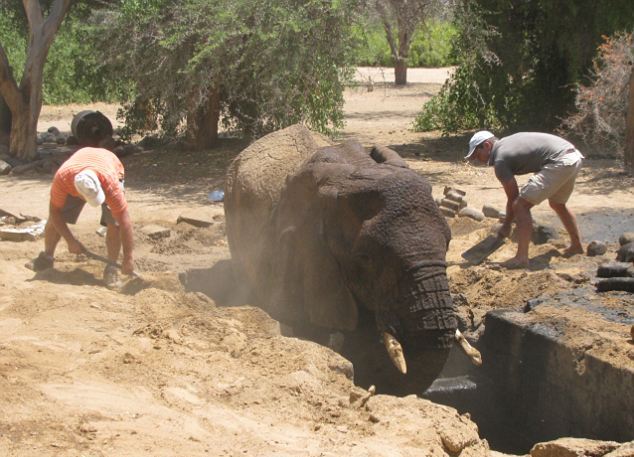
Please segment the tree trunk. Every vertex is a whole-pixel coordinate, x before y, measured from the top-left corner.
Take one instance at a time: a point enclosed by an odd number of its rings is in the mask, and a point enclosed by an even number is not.
[[[206,103],[201,105],[187,117],[187,136],[190,143],[197,149],[207,149],[215,145],[218,139],[218,126],[220,115],[220,96],[218,88],[212,88],[209,93]]]
[[[625,171],[634,177],[634,67],[630,75],[629,88],[629,97],[626,121],[626,139],[624,151],[624,159]]]
[[[12,119],[11,112],[8,106],[2,97],[0,95],[0,145],[6,145],[8,148],[9,142],[11,125],[12,123]]]
[[[406,85],[407,81],[407,63],[405,59],[401,58],[396,60],[395,67],[395,85],[399,86]]]
[[[37,125],[42,105],[42,81],[41,83],[44,62],[41,62],[41,67],[33,69],[35,73],[40,73],[39,82],[35,84],[31,84],[28,82],[21,87],[22,97],[25,100],[18,103],[18,109],[13,111],[12,116],[12,123],[10,135],[10,154],[16,156],[21,159],[30,160],[37,158]]]
[[[49,49],[63,19],[70,6],[71,0],[54,0],[50,5],[48,18],[44,19],[39,0],[22,0],[28,22],[29,34],[27,58],[22,79],[18,87],[4,50],[0,44],[0,95],[5,101],[11,112],[10,147],[10,154],[23,159],[34,159],[37,155],[36,137],[37,133],[37,125],[42,105],[42,93],[43,71]]]

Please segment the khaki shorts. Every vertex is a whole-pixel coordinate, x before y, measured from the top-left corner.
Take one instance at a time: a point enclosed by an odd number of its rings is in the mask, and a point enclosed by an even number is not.
[[[86,203],[83,199],[69,195],[67,195],[66,201],[62,211],[63,220],[67,223],[72,224],[76,223],[80,214]],[[106,226],[110,224],[118,225],[111,212],[108,206],[105,203],[101,205],[101,218],[100,223],[102,226]]]
[[[525,185],[521,188],[519,196],[533,204],[536,205],[547,199],[556,203],[566,203],[573,192],[575,181],[582,164],[583,157],[579,151],[575,150],[566,154],[556,162],[548,165],[531,177]]]
[[[65,204],[62,210],[63,219],[66,223],[75,224],[86,202],[81,198],[70,195],[67,195]],[[102,226],[113,225],[118,225],[109,208],[105,202],[101,206],[102,211],[101,216],[100,223]],[[124,190],[124,181],[120,179],[119,184],[122,190]]]

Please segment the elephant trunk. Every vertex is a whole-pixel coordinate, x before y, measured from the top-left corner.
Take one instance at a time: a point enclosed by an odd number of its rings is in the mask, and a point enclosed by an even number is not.
[[[377,316],[377,324],[381,332],[388,332],[399,342],[407,356],[429,350],[448,350],[455,341],[455,332],[458,326],[458,322],[449,289],[446,273],[446,265],[444,261],[424,261],[409,270],[407,276],[399,286],[399,298],[396,303],[383,310]]]

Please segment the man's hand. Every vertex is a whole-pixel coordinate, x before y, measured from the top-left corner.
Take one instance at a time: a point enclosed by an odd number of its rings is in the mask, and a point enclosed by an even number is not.
[[[84,253],[86,249],[85,248],[78,240],[73,238],[74,239],[67,240],[68,248],[69,252],[75,254],[80,254]]]
[[[510,236],[511,230],[511,223],[508,223],[504,222],[498,231],[498,237],[502,238],[506,238]]]
[[[132,258],[124,258],[121,269],[122,273],[123,273],[127,275],[133,275],[134,271],[134,263]]]

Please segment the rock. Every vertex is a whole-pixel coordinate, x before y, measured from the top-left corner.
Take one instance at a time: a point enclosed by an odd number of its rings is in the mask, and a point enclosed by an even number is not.
[[[456,213],[452,210],[448,208],[442,206],[438,208],[442,214],[447,217],[452,218],[456,216]]]
[[[154,224],[150,224],[142,227],[141,232],[152,240],[156,240],[165,238],[169,237],[171,233],[170,229]]]
[[[622,246],[629,243],[634,242],[634,232],[624,232],[619,238],[619,242],[620,246]]]
[[[448,193],[453,192],[457,194],[461,197],[464,197],[466,194],[466,192],[462,190],[452,187],[448,186],[445,186],[443,192],[444,195],[446,196]]]
[[[4,175],[9,173],[10,172],[12,168],[11,165],[6,162],[2,160],[0,160],[0,175]]]
[[[596,285],[597,292],[614,291],[624,291],[634,293],[634,277],[613,277],[599,280]]]
[[[6,228],[0,229],[0,240],[13,241],[36,241],[44,232],[46,220],[41,221],[27,227],[13,228]]]
[[[567,437],[551,441],[534,445],[530,452],[530,457],[601,457],[619,447],[620,443],[612,441],[600,441],[582,438],[575,438]]]
[[[617,252],[617,256],[616,260],[622,262],[634,262],[634,241],[622,245]]]
[[[56,141],[56,142],[58,145],[62,145],[66,144],[66,140],[64,136],[57,136]]]
[[[460,204],[460,207],[465,207],[467,204],[465,198],[464,200],[464,196],[458,193],[453,190],[452,190],[445,194],[445,199],[449,199],[454,201]]]
[[[587,256],[597,256],[605,254],[607,251],[607,246],[605,243],[595,240],[593,240],[588,244],[586,252]]]
[[[503,213],[503,212],[492,206],[488,205],[483,205],[482,209],[482,213],[483,213],[485,217],[496,218],[500,218]]]
[[[632,442],[624,443],[615,450],[609,453],[604,455],[603,457],[634,457],[634,441],[630,441]],[[632,338],[634,341],[634,325],[632,328]]]
[[[533,227],[532,242],[537,245],[546,243],[554,239],[560,238],[558,232],[554,227],[538,224]]]
[[[36,168],[40,166],[41,164],[39,160],[38,161],[28,162],[25,164],[17,166],[14,166],[10,173],[13,175],[18,175],[23,174]]]
[[[40,161],[39,169],[44,172],[54,174],[59,166],[56,162],[49,158]]]
[[[0,160],[1,160],[7,163],[12,167],[16,167],[17,166],[26,163],[16,157],[10,156],[7,154],[0,154]]]
[[[183,222],[194,226],[202,228],[207,227],[213,225],[213,221],[203,219],[199,216],[187,215],[179,215],[176,222],[177,224]]]
[[[71,135],[66,138],[66,145],[78,145],[78,142],[75,136]]]
[[[38,139],[37,144],[40,145],[46,143],[56,143],[56,136],[50,133],[46,132],[39,135],[38,134]]]
[[[484,214],[480,211],[474,208],[466,207],[461,209],[457,214],[461,217],[468,217],[475,220],[480,221],[484,220],[485,218]]]
[[[336,354],[333,358],[328,361],[328,368],[333,371],[339,373],[343,374],[346,378],[352,380],[354,377],[354,371],[353,364],[349,361],[343,357]]]
[[[56,136],[60,135],[60,133],[59,129],[54,126],[52,126],[48,128],[47,132],[52,134],[52,135]]]
[[[599,265],[597,272],[597,276],[601,278],[622,277],[630,277],[634,276],[634,268],[631,263],[623,262],[610,262]]]
[[[443,198],[441,201],[439,206],[443,206],[452,210],[456,212],[460,210],[461,206],[461,203],[447,198]]]

